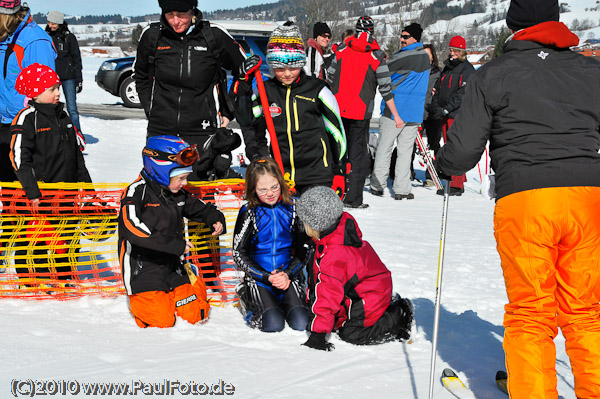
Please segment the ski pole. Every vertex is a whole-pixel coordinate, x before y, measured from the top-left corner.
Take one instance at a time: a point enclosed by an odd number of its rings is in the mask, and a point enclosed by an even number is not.
[[[255,77],[262,107],[266,122],[269,134],[274,157],[281,170],[282,174],[285,173],[284,170],[283,163],[280,151],[273,121],[270,111],[269,106],[268,99],[266,93],[262,76],[259,68],[255,72]]]
[[[437,347],[439,330],[439,322],[441,302],[443,266],[447,219],[449,196],[449,190],[450,182],[447,180],[444,188],[444,196],[442,217],[441,232],[438,266],[434,317],[432,347],[431,362],[430,376],[429,395],[429,399],[433,399],[433,391],[435,376],[435,368]]]

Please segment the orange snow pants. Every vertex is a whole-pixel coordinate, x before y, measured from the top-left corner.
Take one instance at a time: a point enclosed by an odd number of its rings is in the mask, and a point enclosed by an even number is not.
[[[204,283],[199,277],[194,284],[185,284],[177,287],[172,291],[167,292],[163,291],[151,291],[139,293],[129,296],[129,306],[138,326],[142,328],[149,327],[171,327],[175,324],[176,314],[193,325],[207,318],[209,314],[210,305],[207,300],[206,288]]]
[[[498,200],[495,209],[494,224],[497,247],[501,260],[509,303],[505,307],[504,328],[504,347],[508,376],[508,389],[512,399],[557,399],[556,349],[553,340],[560,327],[566,340],[566,347],[575,379],[575,393],[578,399],[600,398],[600,187],[560,187],[529,190],[509,195]]]

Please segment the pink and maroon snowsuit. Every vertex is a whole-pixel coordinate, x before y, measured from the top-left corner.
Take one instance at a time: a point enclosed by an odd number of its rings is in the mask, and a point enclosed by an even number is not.
[[[362,240],[362,234],[354,218],[344,211],[340,222],[332,233],[326,235],[316,242],[316,252],[310,279],[309,294],[311,315],[309,317],[309,330],[316,333],[329,333],[336,330],[351,327],[371,327],[383,316],[390,303],[392,296],[392,283],[391,274],[368,242]]]

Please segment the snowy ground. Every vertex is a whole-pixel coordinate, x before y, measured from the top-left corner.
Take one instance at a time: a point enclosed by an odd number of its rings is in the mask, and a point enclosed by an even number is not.
[[[288,329],[276,334],[261,333],[245,326],[237,308],[214,308],[208,323],[195,327],[180,320],[173,329],[139,329],[129,314],[125,297],[110,299],[91,297],[65,302],[54,301],[0,300],[0,334],[3,338],[3,348],[0,354],[0,398],[12,398],[11,388],[28,388],[20,380],[42,380],[138,384],[162,383],[166,380],[212,384],[221,381],[235,387],[235,398],[427,398],[442,205],[442,198],[431,189],[414,187],[414,201],[395,201],[388,195],[380,199],[365,192],[365,199],[371,206],[366,210],[353,211],[367,240],[372,244],[392,273],[395,290],[414,301],[416,311],[416,323],[411,344],[392,343],[369,347],[351,346],[332,336],[336,349],[328,354],[299,345],[306,340],[306,334]],[[444,367],[452,367],[473,390],[478,398],[501,399],[507,397],[495,388],[495,371],[504,368],[502,316],[506,297],[492,230],[493,202],[484,199],[479,193],[478,172],[470,171],[465,195],[450,198],[437,367],[437,376]],[[111,121],[84,117],[80,123],[88,139],[86,161],[94,181],[127,182],[134,180],[141,167],[141,150],[144,143],[146,122],[136,120]],[[84,58],[84,89],[79,101],[93,103],[113,103],[119,101],[94,85],[93,77],[101,60]],[[562,398],[574,398],[572,377],[563,338],[557,339],[559,392]],[[436,377],[435,398],[452,398]],[[82,389],[77,397],[120,398],[125,395],[85,395]],[[174,397],[184,397],[185,391],[176,391]],[[421,167],[417,165],[419,176],[423,174]],[[150,396],[138,390],[138,396]]]

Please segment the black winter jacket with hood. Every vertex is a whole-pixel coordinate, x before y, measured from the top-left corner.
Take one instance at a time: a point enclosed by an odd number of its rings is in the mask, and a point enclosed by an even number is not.
[[[506,44],[504,55],[481,67],[469,82],[461,109],[448,134],[448,142],[438,153],[438,167],[447,175],[460,175],[475,167],[489,139],[492,167],[496,173],[496,199],[515,193],[533,189],[553,187],[600,186],[600,61],[573,52],[568,49],[580,41],[563,23],[552,21],[542,23],[520,31]]]
[[[30,99],[28,107],[19,112],[13,121],[11,128],[13,139],[11,143],[11,159],[17,175],[29,199],[41,198],[41,193],[38,187],[37,181],[49,183],[64,182],[92,182],[84,162],[84,158],[78,144],[77,134],[70,119],[64,109],[64,103],[52,104],[40,104]]]
[[[302,68],[298,79],[288,86],[273,77],[264,83],[285,172],[290,173],[290,177],[298,186],[325,184],[331,185],[334,174],[342,165],[342,159],[346,151],[346,138],[337,102],[325,81],[306,75]],[[258,103],[258,99],[254,99],[254,114],[257,131],[265,131],[259,126],[265,126],[266,122]],[[258,135],[257,142],[259,148],[267,148],[266,136]]]
[[[203,21],[201,11],[195,10],[195,21],[187,32],[179,34],[174,31],[162,14],[158,35],[152,34],[151,29],[155,29],[152,24],[142,32],[134,65],[134,77],[138,94],[148,119],[148,136],[167,134],[175,135],[212,134],[216,128],[220,126],[220,114],[232,119],[233,115],[225,111],[223,97],[227,93],[220,93],[218,87],[220,73],[217,69],[217,61],[202,32]],[[235,40],[222,28],[212,25],[211,29],[220,50],[220,59],[222,67],[232,71],[235,77],[246,55]]]
[[[50,30],[47,26],[46,31],[51,37],[55,48],[57,52],[57,56],[55,61],[56,71],[61,81],[71,80],[82,81],[82,63],[80,51],[77,40],[74,34],[68,30],[67,24],[66,23],[59,26],[58,30],[54,31]]]
[[[121,200],[121,211],[119,217],[119,256],[124,284],[128,295],[151,291],[170,291],[179,286],[190,282],[180,258],[186,248],[184,233],[183,217],[206,224],[213,232],[213,223],[221,222],[225,231],[225,217],[213,204],[206,204],[183,189],[174,194],[167,188],[153,181],[142,171],[139,178],[126,189]]]

